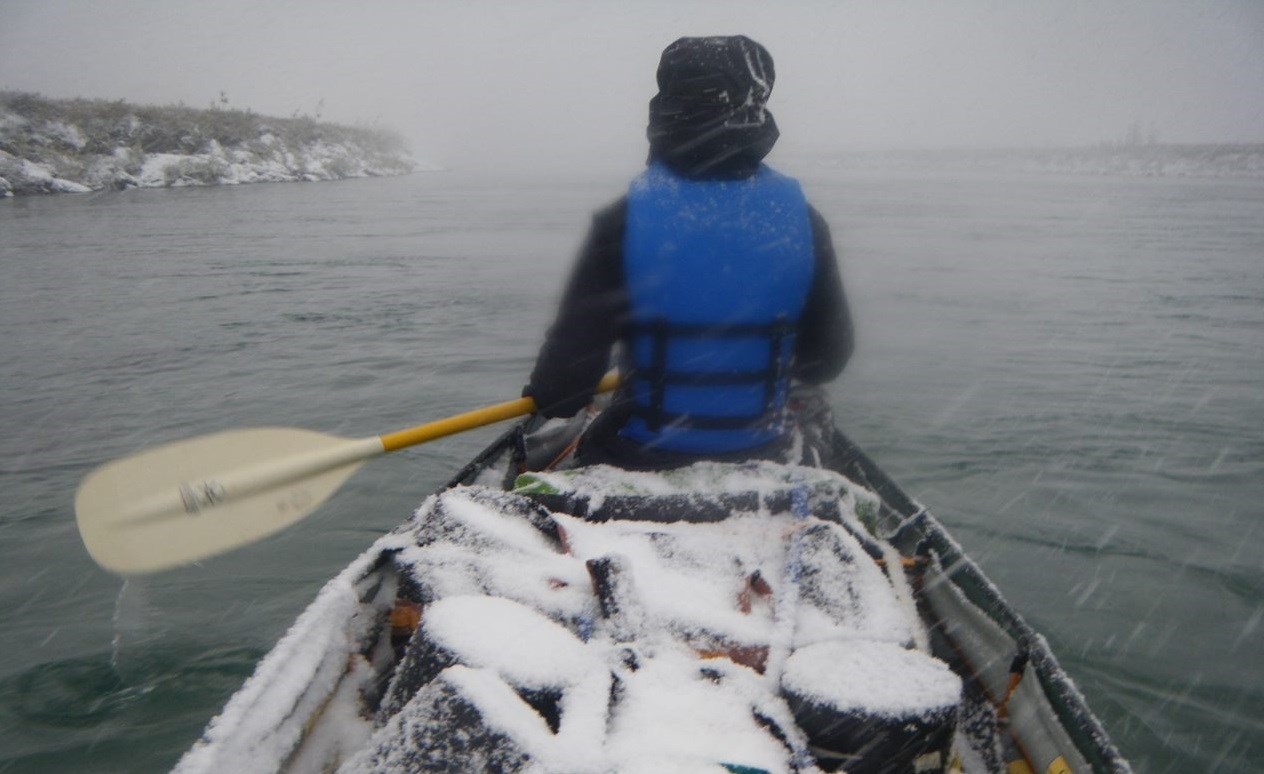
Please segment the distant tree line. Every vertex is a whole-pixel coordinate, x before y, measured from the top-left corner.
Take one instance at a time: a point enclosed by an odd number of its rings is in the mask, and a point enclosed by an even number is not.
[[[294,148],[322,141],[352,143],[372,152],[384,154],[407,154],[407,145],[401,134],[382,127],[351,126],[321,121],[311,116],[297,115],[286,118],[259,115],[253,111],[227,107],[225,94],[212,108],[200,109],[180,105],[152,106],[131,104],[123,100],[85,99],[52,99],[33,92],[0,91],[0,111],[11,113],[38,127],[59,122],[78,129],[78,134],[55,134],[14,131],[0,131],[0,149],[19,157],[31,157],[31,143],[44,144],[51,142],[74,147],[77,152],[108,155],[121,146],[146,153],[194,154],[203,151],[212,140],[225,147],[246,146],[270,134]]]

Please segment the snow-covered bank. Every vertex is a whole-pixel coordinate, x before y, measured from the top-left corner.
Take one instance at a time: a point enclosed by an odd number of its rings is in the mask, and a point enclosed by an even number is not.
[[[844,169],[961,170],[1138,177],[1264,178],[1264,144],[1215,144],[1201,145],[1155,144],[1069,148],[992,150],[980,149],[868,152],[851,153],[833,157],[826,164]]]
[[[97,100],[48,100],[33,94],[0,92],[0,197],[26,194],[84,192],[109,188],[162,187],[321,180],[406,174],[424,167],[411,158],[401,138],[389,131],[324,123],[305,117],[284,119],[259,116],[250,112],[224,109],[196,110],[184,107],[149,107]]]

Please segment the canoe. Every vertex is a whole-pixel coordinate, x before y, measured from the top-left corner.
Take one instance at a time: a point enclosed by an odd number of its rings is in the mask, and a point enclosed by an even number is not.
[[[533,417],[505,433],[420,506],[412,518],[378,541],[327,584],[175,767],[177,772],[465,771],[596,772],[1126,772],[1131,770],[1041,636],[1020,617],[932,514],[910,498],[827,418],[803,431],[817,442],[811,465],[764,462],[699,464],[664,473],[635,473],[603,467],[540,470],[582,427]]]

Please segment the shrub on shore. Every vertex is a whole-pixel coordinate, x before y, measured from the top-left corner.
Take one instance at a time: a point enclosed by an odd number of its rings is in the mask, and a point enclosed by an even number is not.
[[[292,179],[302,180],[382,174],[399,174],[416,168],[401,134],[381,127],[350,126],[320,121],[310,116],[272,117],[226,106],[226,99],[206,110],[179,105],[158,106],[136,105],[120,100],[86,99],[52,99],[28,92],[0,91],[0,192],[37,193],[136,185],[192,185]],[[156,159],[167,166],[146,176],[147,162]]]

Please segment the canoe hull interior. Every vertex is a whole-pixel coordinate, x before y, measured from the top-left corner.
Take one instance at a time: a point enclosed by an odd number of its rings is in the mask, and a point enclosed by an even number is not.
[[[534,492],[510,494],[531,420],[505,434],[421,507],[418,518],[381,539],[326,587],[176,767],[179,772],[458,770],[545,771],[824,771],[1130,771],[1042,639],[1021,620],[932,515],[916,504],[837,431],[824,464],[846,482],[834,489],[839,517],[811,483],[763,489],[753,506],[724,501],[734,520],[694,507],[699,519],[679,528],[634,512],[646,498],[587,498],[544,476],[527,482]],[[874,670],[906,656],[924,660],[900,671],[926,670],[926,679],[902,694],[916,696],[921,706],[857,707],[847,695],[852,679],[830,694],[826,668],[793,663],[814,639],[863,642],[843,654],[859,659],[874,648]],[[648,566],[690,582],[691,567],[707,563],[714,539],[706,528],[747,536],[748,549],[723,555],[732,564],[733,610],[709,617],[643,579]],[[717,751],[704,728],[687,731],[699,713],[730,724],[732,742]],[[525,551],[520,559],[464,571],[495,551]],[[678,491],[655,492],[660,512],[681,513]],[[814,698],[786,689],[794,669],[823,679],[800,678]],[[707,709],[677,718],[664,692],[679,706]],[[827,555],[857,568],[834,576]],[[877,611],[864,622],[850,621],[851,610]],[[509,546],[492,545],[478,530],[484,528]],[[646,633],[656,627],[672,630],[667,640]],[[644,564],[643,549],[667,564]],[[485,637],[466,637],[472,623]],[[846,595],[871,602],[841,603]]]

